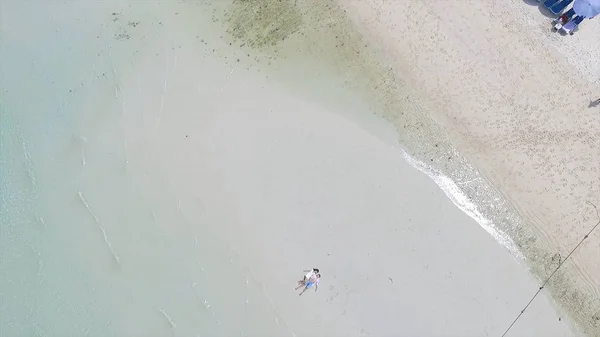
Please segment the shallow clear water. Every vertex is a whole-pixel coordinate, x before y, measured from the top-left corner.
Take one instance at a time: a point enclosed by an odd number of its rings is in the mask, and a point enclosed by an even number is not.
[[[140,187],[143,168],[129,165],[122,110],[113,107],[122,102],[115,91],[124,75],[117,76],[116,69],[125,73],[130,63],[122,58],[143,45],[118,46],[114,38],[121,26],[106,28],[112,22],[111,11],[122,7],[89,3],[69,4],[37,2],[23,3],[3,3],[2,37],[1,186],[1,281],[1,334],[8,336],[78,336],[168,335],[178,323],[182,331],[207,330],[216,335],[242,331],[241,322],[231,322],[220,331],[220,311],[229,301],[217,299],[229,293],[261,303],[264,297],[254,298],[251,281],[217,289],[215,279],[205,275],[215,266],[219,266],[219,278],[241,270],[227,267],[229,248],[192,225],[173,194],[168,192],[169,184],[155,181],[164,178],[160,170],[151,170],[149,188]],[[246,310],[244,300],[237,305],[229,303],[227,311]],[[138,9],[138,15],[147,15],[143,6]],[[155,87],[146,86],[149,95]],[[134,128],[128,135],[136,136]],[[96,35],[99,41],[89,41]],[[193,314],[193,319],[182,318]]]

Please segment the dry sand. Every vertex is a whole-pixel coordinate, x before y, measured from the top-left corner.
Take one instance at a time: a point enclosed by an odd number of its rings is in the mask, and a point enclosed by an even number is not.
[[[541,278],[556,247],[566,251],[577,237],[562,238],[545,221],[534,227],[511,212],[516,208],[526,216],[533,214],[549,192],[528,203],[526,193],[510,187],[515,184],[532,191],[546,183],[528,177],[524,169],[505,184],[495,184],[495,170],[521,160],[532,166],[536,157],[521,158],[519,141],[510,142],[511,151],[491,148],[507,162],[497,165],[482,137],[500,137],[504,130],[477,124],[478,118],[502,117],[507,98],[477,112],[475,104],[495,92],[500,96],[513,72],[497,78],[486,72],[492,62],[527,70],[523,75],[565,81],[569,74],[547,64],[568,64],[558,49],[539,55],[544,40],[518,46],[541,56],[534,65],[547,72],[535,73],[533,64],[514,65],[518,49],[470,54],[479,77],[462,79],[461,86],[448,85],[460,76],[471,76],[475,72],[452,72],[464,66],[463,37],[434,23],[484,10],[470,4],[444,9],[444,15],[420,10],[419,3],[393,2],[366,7],[371,2],[350,2],[345,12],[333,2],[210,1],[185,3],[9,3],[2,6],[2,53],[2,147],[8,190],[34,191],[40,207],[28,215],[15,198],[2,198],[2,294],[0,332],[4,335],[173,336],[449,336],[500,336],[540,284],[527,270],[525,263]],[[587,334],[594,337],[595,273],[580,271],[594,267],[597,233],[589,239],[552,288],[554,296]],[[544,290],[507,336],[572,336],[580,334]],[[580,155],[590,161],[578,177],[593,183],[598,127],[591,109],[580,111],[579,119],[587,118],[580,140],[588,136],[591,145],[576,152],[555,149],[556,156]],[[421,165],[432,177],[451,176],[472,200],[450,199],[426,176],[406,163],[404,150],[431,166]],[[319,267],[324,274],[320,289],[299,298],[293,290],[302,268]],[[479,211],[495,221],[487,224],[488,233],[452,203],[481,206]],[[528,259],[524,263],[494,240],[505,231]],[[598,87],[582,77],[566,82],[585,93],[562,103],[567,106]],[[478,48],[495,49],[501,45],[481,44],[489,30],[464,30]],[[484,187],[488,179],[498,191],[516,203],[493,200],[498,213],[487,212],[495,192]],[[580,212],[580,227],[595,222],[589,207]],[[383,26],[391,16],[405,25],[397,32]],[[538,96],[553,82],[540,80],[531,90]],[[598,65],[575,62],[591,78]],[[471,177],[475,170],[460,154],[474,161],[485,179]],[[568,112],[550,109],[563,116],[561,127],[569,126]],[[524,38],[514,30],[503,38]],[[466,181],[486,192],[473,193]],[[501,25],[505,17],[484,21]],[[550,102],[534,98],[540,109]],[[494,82],[497,91],[481,89]],[[544,127],[551,127],[555,120],[549,117]],[[506,20],[522,22],[514,14]],[[578,39],[587,36],[583,26]],[[355,26],[349,19],[365,21]],[[582,303],[575,314],[571,306]]]

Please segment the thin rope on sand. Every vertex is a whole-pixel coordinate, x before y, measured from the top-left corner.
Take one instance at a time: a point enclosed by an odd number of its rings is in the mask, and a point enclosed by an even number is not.
[[[588,201],[586,203],[590,204],[594,209],[598,218],[598,222],[587,232],[579,242],[569,253],[558,265],[554,270],[546,279],[531,298],[529,301],[516,317],[511,323],[501,336],[505,337],[512,328],[522,316],[531,304],[535,299],[541,292],[552,278],[572,255],[594,231],[598,227],[600,226],[600,212],[595,204]]]

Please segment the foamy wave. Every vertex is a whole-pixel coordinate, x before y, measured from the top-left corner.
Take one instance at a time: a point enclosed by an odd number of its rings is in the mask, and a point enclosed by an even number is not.
[[[409,164],[425,174],[433,180],[456,206],[472,218],[499,243],[510,251],[516,257],[525,261],[525,258],[508,235],[499,229],[488,219],[482,215],[478,208],[453,180],[432,167],[411,157],[406,151],[402,150],[403,155],[405,159]]]

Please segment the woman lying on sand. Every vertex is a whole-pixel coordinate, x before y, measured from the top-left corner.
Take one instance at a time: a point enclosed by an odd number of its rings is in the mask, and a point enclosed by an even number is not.
[[[310,279],[313,276],[319,273],[319,269],[317,268],[312,268],[314,269],[304,270],[302,271],[307,273],[303,278],[303,280],[297,282],[300,284],[301,283],[306,283],[306,281]]]
[[[313,274],[307,279],[308,273],[303,280],[297,282],[300,284],[295,290],[297,290],[303,286],[304,286],[304,289],[299,293],[299,297],[300,296],[309,288],[313,285],[315,285],[315,291],[319,290],[318,289],[318,285],[321,277],[320,273],[316,274],[313,273],[315,272],[310,272]]]

